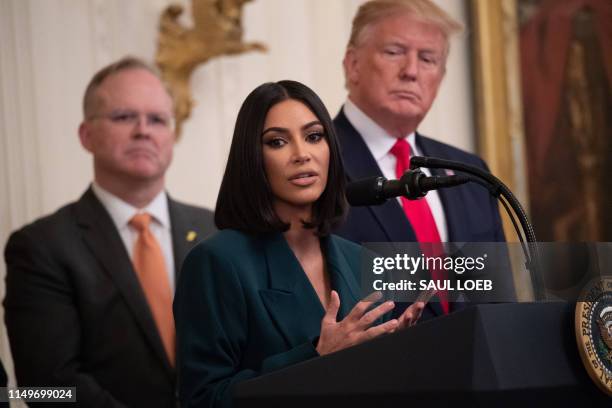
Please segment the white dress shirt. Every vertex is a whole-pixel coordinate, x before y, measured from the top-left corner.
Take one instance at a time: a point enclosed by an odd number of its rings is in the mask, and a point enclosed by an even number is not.
[[[160,244],[164,257],[170,285],[173,292],[175,287],[175,271],[170,219],[168,209],[168,199],[165,191],[161,191],[147,206],[141,209],[132,206],[104,189],[94,182],[92,186],[93,192],[103,205],[110,215],[116,227],[130,257],[132,260],[134,246],[138,236],[138,231],[128,224],[134,215],[141,213],[149,213],[151,217],[150,229]]]
[[[362,111],[348,98],[343,107],[343,111],[349,121],[362,137],[382,172],[384,177],[390,180],[397,178],[395,173],[396,161],[395,156],[389,152],[396,142],[396,138],[390,135],[381,127]],[[447,225],[443,207],[438,192],[434,190],[427,193],[425,197],[432,213],[435,222],[442,242],[447,242],[448,236]],[[421,155],[420,149],[416,146],[415,139],[415,132],[405,136],[411,148],[413,155]],[[421,169],[427,176],[431,176],[431,172],[426,168]],[[397,201],[401,203],[399,197]]]

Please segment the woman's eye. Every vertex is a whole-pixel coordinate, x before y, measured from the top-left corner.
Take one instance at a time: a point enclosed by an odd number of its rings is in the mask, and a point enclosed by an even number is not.
[[[307,134],[306,138],[306,142],[307,141],[311,143],[316,143],[318,142],[325,137],[324,133],[322,132],[315,132]]]
[[[279,148],[283,146],[288,143],[286,141],[280,138],[273,138],[275,139],[271,139],[265,142],[265,144],[273,148]]]

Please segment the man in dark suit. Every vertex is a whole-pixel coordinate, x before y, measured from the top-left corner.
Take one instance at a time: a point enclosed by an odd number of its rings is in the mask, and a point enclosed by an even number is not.
[[[396,179],[408,168],[409,156],[424,155],[459,161],[484,168],[485,164],[479,157],[418,134],[417,128],[431,107],[445,73],[446,60],[449,50],[449,37],[463,28],[429,0],[409,0],[381,1],[373,0],[362,5],[354,19],[351,36],[343,62],[348,92],[348,99],[334,121],[340,140],[346,171],[350,180],[376,176]],[[345,225],[338,231],[339,235],[358,242],[491,242],[504,241],[504,235],[496,201],[479,185],[468,184],[455,188],[429,192],[424,201],[390,200],[381,206],[352,208]],[[439,302],[429,303],[423,314],[424,319],[451,311],[460,304],[449,304],[443,299]],[[427,175],[441,173],[424,169]]]
[[[76,386],[77,405],[86,407],[176,407],[175,337],[171,306],[177,273],[187,253],[200,239],[214,231],[213,217],[210,211],[180,203],[170,198],[164,188],[164,175],[171,161],[174,143],[173,102],[154,69],[134,58],[125,58],[97,72],[90,83],[84,96],[84,120],[78,129],[81,143],[94,157],[94,181],[81,198],[13,233],[5,249],[7,268],[5,318],[19,386]]]

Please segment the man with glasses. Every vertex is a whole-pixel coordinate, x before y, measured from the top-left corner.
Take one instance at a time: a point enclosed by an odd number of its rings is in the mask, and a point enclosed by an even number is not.
[[[93,155],[94,182],[78,201],[13,233],[6,247],[7,279],[5,305],[5,318],[19,386],[51,386],[76,387],[77,405],[87,407],[175,407],[175,334],[171,308],[177,274],[188,249],[214,230],[213,217],[210,211],[176,202],[165,192],[165,173],[171,161],[175,141],[172,99],[153,68],[136,58],[125,58],[104,68],[94,76],[86,90],[83,103],[84,119],[79,128],[80,144]]]

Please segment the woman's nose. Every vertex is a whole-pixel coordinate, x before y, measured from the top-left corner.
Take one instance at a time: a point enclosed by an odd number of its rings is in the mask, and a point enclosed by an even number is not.
[[[309,161],[311,157],[310,154],[308,147],[305,142],[297,142],[295,145],[292,159],[293,159],[294,162],[299,163],[303,163]]]

